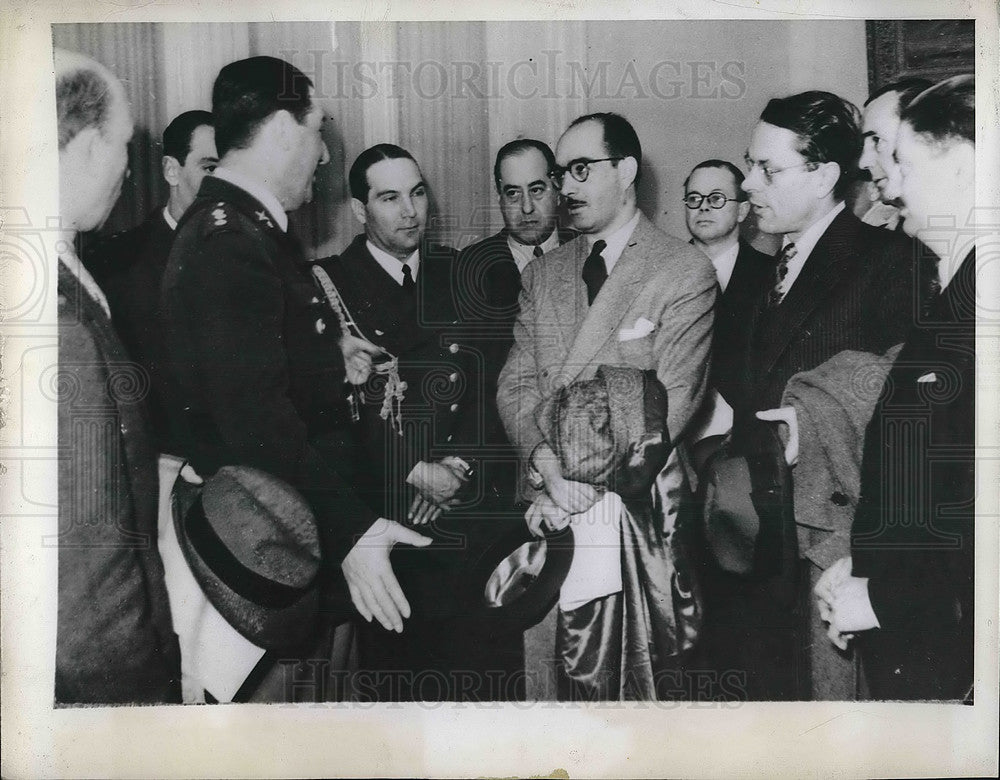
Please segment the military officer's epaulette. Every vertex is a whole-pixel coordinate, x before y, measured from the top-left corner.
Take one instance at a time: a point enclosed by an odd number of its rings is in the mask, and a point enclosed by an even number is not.
[[[197,215],[200,237],[205,238],[215,235],[233,232],[238,233],[245,233],[254,228],[251,220],[237,208],[230,203],[217,200],[208,202],[201,206]]]

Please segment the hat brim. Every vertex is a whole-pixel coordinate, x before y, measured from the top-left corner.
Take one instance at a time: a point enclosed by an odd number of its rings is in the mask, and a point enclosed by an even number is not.
[[[317,630],[319,609],[319,592],[315,583],[298,599],[288,605],[278,608],[266,607],[253,602],[236,592],[220,578],[192,545],[185,527],[185,522],[197,501],[197,493],[192,491],[187,500],[174,502],[173,518],[177,538],[186,560],[197,581],[216,610],[243,636],[254,644],[266,650],[279,651],[299,648],[311,639]]]
[[[547,531],[543,539],[533,536],[522,518],[518,526],[512,527],[491,546],[478,561],[472,572],[471,581],[476,602],[473,606],[474,611],[485,620],[505,631],[525,630],[539,623],[554,605],[570,568],[574,554],[574,542],[572,530],[568,527],[558,531]],[[502,580],[507,584],[499,598],[495,592],[497,582]],[[537,558],[544,543],[544,562],[538,568]],[[528,545],[535,546],[533,550],[526,549]]]

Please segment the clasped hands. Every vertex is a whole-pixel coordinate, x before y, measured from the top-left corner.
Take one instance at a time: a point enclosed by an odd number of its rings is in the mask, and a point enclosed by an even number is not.
[[[823,572],[814,589],[821,619],[829,624],[827,633],[832,643],[842,650],[846,650],[849,641],[855,637],[855,633],[881,627],[872,608],[868,592],[868,579],[852,576],[852,559],[848,556],[838,560]]]
[[[543,527],[553,531],[561,530],[569,524],[571,516],[586,511],[603,497],[601,491],[592,485],[563,478],[555,455],[547,444],[541,444],[535,451],[531,462],[544,481],[544,491],[539,494],[527,511],[525,517],[530,532],[535,536],[540,537],[544,535]]]

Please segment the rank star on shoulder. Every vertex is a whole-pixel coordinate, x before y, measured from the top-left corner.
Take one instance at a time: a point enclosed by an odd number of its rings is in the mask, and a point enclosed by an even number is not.
[[[274,227],[267,212],[264,210],[254,212],[259,221],[266,223],[268,227]]]

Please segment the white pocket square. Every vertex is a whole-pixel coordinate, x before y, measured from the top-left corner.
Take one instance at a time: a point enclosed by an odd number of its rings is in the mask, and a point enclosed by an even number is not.
[[[623,342],[638,339],[648,335],[654,331],[655,327],[654,323],[643,317],[639,317],[632,327],[621,329],[618,333],[618,341]]]
[[[917,383],[936,383],[937,381],[936,372],[930,372],[921,376],[917,378]]]

